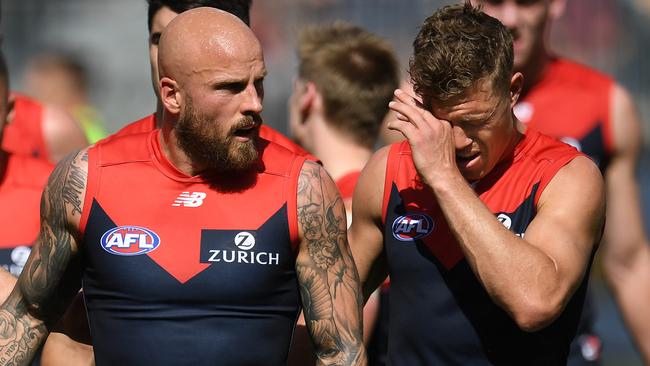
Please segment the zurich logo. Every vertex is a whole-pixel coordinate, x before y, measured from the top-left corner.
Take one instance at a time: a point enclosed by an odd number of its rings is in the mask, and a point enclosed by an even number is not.
[[[154,232],[146,228],[135,226],[119,226],[108,231],[103,234],[100,241],[102,248],[106,251],[112,254],[124,256],[132,256],[144,254],[154,250],[160,245],[160,237]]]
[[[400,241],[412,241],[429,235],[434,230],[434,224],[432,218],[426,214],[414,213],[407,213],[406,215],[400,216],[393,221],[392,228],[393,237]]]
[[[247,232],[243,231],[245,232],[241,232],[236,235],[234,240],[235,244],[239,249],[244,250],[248,250],[252,249],[255,245],[255,238],[252,233]]]

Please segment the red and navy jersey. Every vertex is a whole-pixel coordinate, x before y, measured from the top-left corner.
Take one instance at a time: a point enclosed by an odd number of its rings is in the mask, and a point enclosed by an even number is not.
[[[570,301],[562,315],[553,323],[541,331],[530,333],[522,331],[505,311],[493,302],[472,271],[439,206],[432,191],[422,184],[413,164],[409,145],[407,141],[391,146],[387,162],[383,208],[384,242],[391,282],[390,289],[388,356],[392,365],[443,365],[447,364],[468,365],[565,365],[570,343],[575,334],[583,302],[587,276]],[[535,132],[529,132],[519,142],[512,157],[501,162],[485,177],[473,186],[476,194],[502,224],[516,235],[524,237],[527,227],[535,217],[539,198],[547,185],[560,168],[581,154],[572,147]]]
[[[88,150],[89,166],[86,195],[80,225],[82,236],[83,287],[97,364],[120,365],[211,365],[222,364],[259,365],[282,365],[286,363],[291,336],[300,307],[300,301],[295,270],[295,257],[298,244],[297,185],[304,158],[272,142],[260,140],[260,162],[250,174],[189,177],[177,169],[166,159],[159,144],[159,129],[152,132],[122,136],[99,142]]]
[[[301,147],[279,132],[266,125],[262,124],[260,127],[259,136],[263,139],[273,142],[282,146],[298,155],[303,156],[312,161],[319,161]],[[136,133],[153,131],[156,127],[155,114],[152,114],[129,124],[114,134],[107,138],[112,138],[118,136],[127,135]]]
[[[43,122],[43,106],[40,102],[19,94],[12,94],[13,104],[12,118],[6,125],[2,142],[2,150],[13,153],[50,161],[50,156],[44,138],[42,126]]]
[[[53,166],[45,161],[15,154],[8,154],[4,172],[0,174],[0,208],[0,218],[3,228],[0,232],[0,265],[17,277],[20,273],[30,253],[31,247],[38,234],[40,226],[40,217],[39,212],[41,195]]]
[[[613,138],[610,105],[611,93],[614,82],[611,78],[592,69],[565,59],[554,59],[549,62],[541,80],[532,87],[514,108],[515,114],[530,129],[562,140],[588,155],[597,163],[603,172],[607,166],[613,149]]]

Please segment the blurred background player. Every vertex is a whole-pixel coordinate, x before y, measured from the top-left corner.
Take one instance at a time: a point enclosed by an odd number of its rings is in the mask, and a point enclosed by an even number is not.
[[[36,240],[40,226],[39,219],[40,197],[53,167],[51,163],[30,156],[8,152],[0,148],[0,220],[2,227],[0,234],[0,301],[4,301],[16,282],[16,277],[20,275],[31,251],[32,244]],[[8,73],[3,54],[0,51],[0,143],[3,140],[8,111]],[[34,365],[38,365],[38,361],[34,361]]]
[[[5,131],[5,136],[2,146],[6,151],[41,159],[52,163],[56,163],[71,152],[84,147],[88,145],[84,132],[73,118],[61,108],[53,105],[44,104],[23,94],[14,93],[10,94],[10,110]]]
[[[59,106],[49,103],[44,103],[22,94],[12,92],[9,97],[9,111],[2,144],[2,148],[6,151],[18,154],[25,155],[55,163],[71,152],[87,146],[88,142],[82,129],[72,116]]]
[[[374,151],[381,122],[388,111],[387,103],[391,100],[393,91],[398,87],[399,74],[397,58],[390,44],[381,38],[359,27],[340,22],[329,25],[308,27],[301,32],[298,47],[299,72],[289,103],[290,133],[296,142],[321,161],[341,192],[348,212],[351,212],[351,199],[358,175]]]
[[[2,282],[0,300],[4,300],[16,279],[7,276],[7,272],[14,276],[19,276],[29,255],[33,241],[37,238],[39,227],[39,217],[40,199],[42,191],[53,168],[50,163],[29,156],[11,153],[0,148],[0,214],[0,218],[3,228],[0,232],[0,265],[8,272],[0,271]],[[0,141],[4,139],[3,131],[5,127],[8,110],[8,76],[4,57],[0,52]],[[6,287],[5,282],[12,284]]]
[[[327,25],[306,27],[300,34],[297,48],[298,62],[298,74],[289,103],[289,124],[290,134],[297,143],[322,162],[323,166],[333,178],[346,206],[348,225],[351,221],[352,195],[361,171],[374,151],[382,120],[388,111],[388,103],[398,85],[399,73],[397,58],[391,45],[381,38],[359,27],[342,22]],[[309,354],[309,341],[300,326],[305,322],[299,321],[293,345],[291,364],[300,365],[308,364],[303,357]],[[373,331],[379,300],[375,295],[364,308],[364,338],[366,343]],[[373,362],[373,355],[369,352],[369,362]]]
[[[89,143],[93,143],[106,136],[102,120],[97,110],[93,107],[88,94],[88,70],[80,58],[63,52],[51,52],[37,55],[30,60],[24,77],[26,93],[45,103],[55,105],[62,108],[69,113],[81,126]]]
[[[650,260],[650,248],[643,224],[636,173],[637,162],[642,143],[641,121],[633,100],[629,93],[611,78],[597,71],[557,55],[550,50],[547,39],[551,23],[564,13],[566,0],[535,0],[531,1],[511,0],[473,0],[482,5],[485,12],[499,19],[514,35],[514,69],[525,74],[522,96],[514,111],[518,118],[530,129],[556,137],[574,146],[591,157],[600,167],[607,183],[607,222],[601,250],[605,278],[613,291],[624,319],[645,362],[650,364]],[[570,365],[597,363],[600,356],[601,344],[594,330],[595,305],[588,297],[579,334],[573,347]]]

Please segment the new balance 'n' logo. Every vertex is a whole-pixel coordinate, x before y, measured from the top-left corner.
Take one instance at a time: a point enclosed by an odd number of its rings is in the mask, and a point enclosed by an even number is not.
[[[202,192],[186,192],[181,193],[176,199],[172,205],[172,206],[177,207],[181,206],[188,207],[198,207],[202,205],[203,201],[206,197],[206,193]]]

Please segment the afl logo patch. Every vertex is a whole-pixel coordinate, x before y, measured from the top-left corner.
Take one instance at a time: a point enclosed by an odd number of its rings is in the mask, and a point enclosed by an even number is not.
[[[416,213],[407,213],[406,215],[400,216],[393,221],[392,228],[393,237],[400,241],[411,241],[428,236],[434,230],[434,224],[432,218],[426,214]]]
[[[160,244],[160,237],[154,232],[146,228],[135,226],[119,226],[108,231],[103,234],[100,240],[101,245],[104,250],[112,254],[124,256],[132,256],[144,254],[155,250]]]
[[[255,245],[255,237],[249,232],[241,232],[237,234],[236,235],[234,240],[236,247],[242,250],[248,250],[252,249]]]

